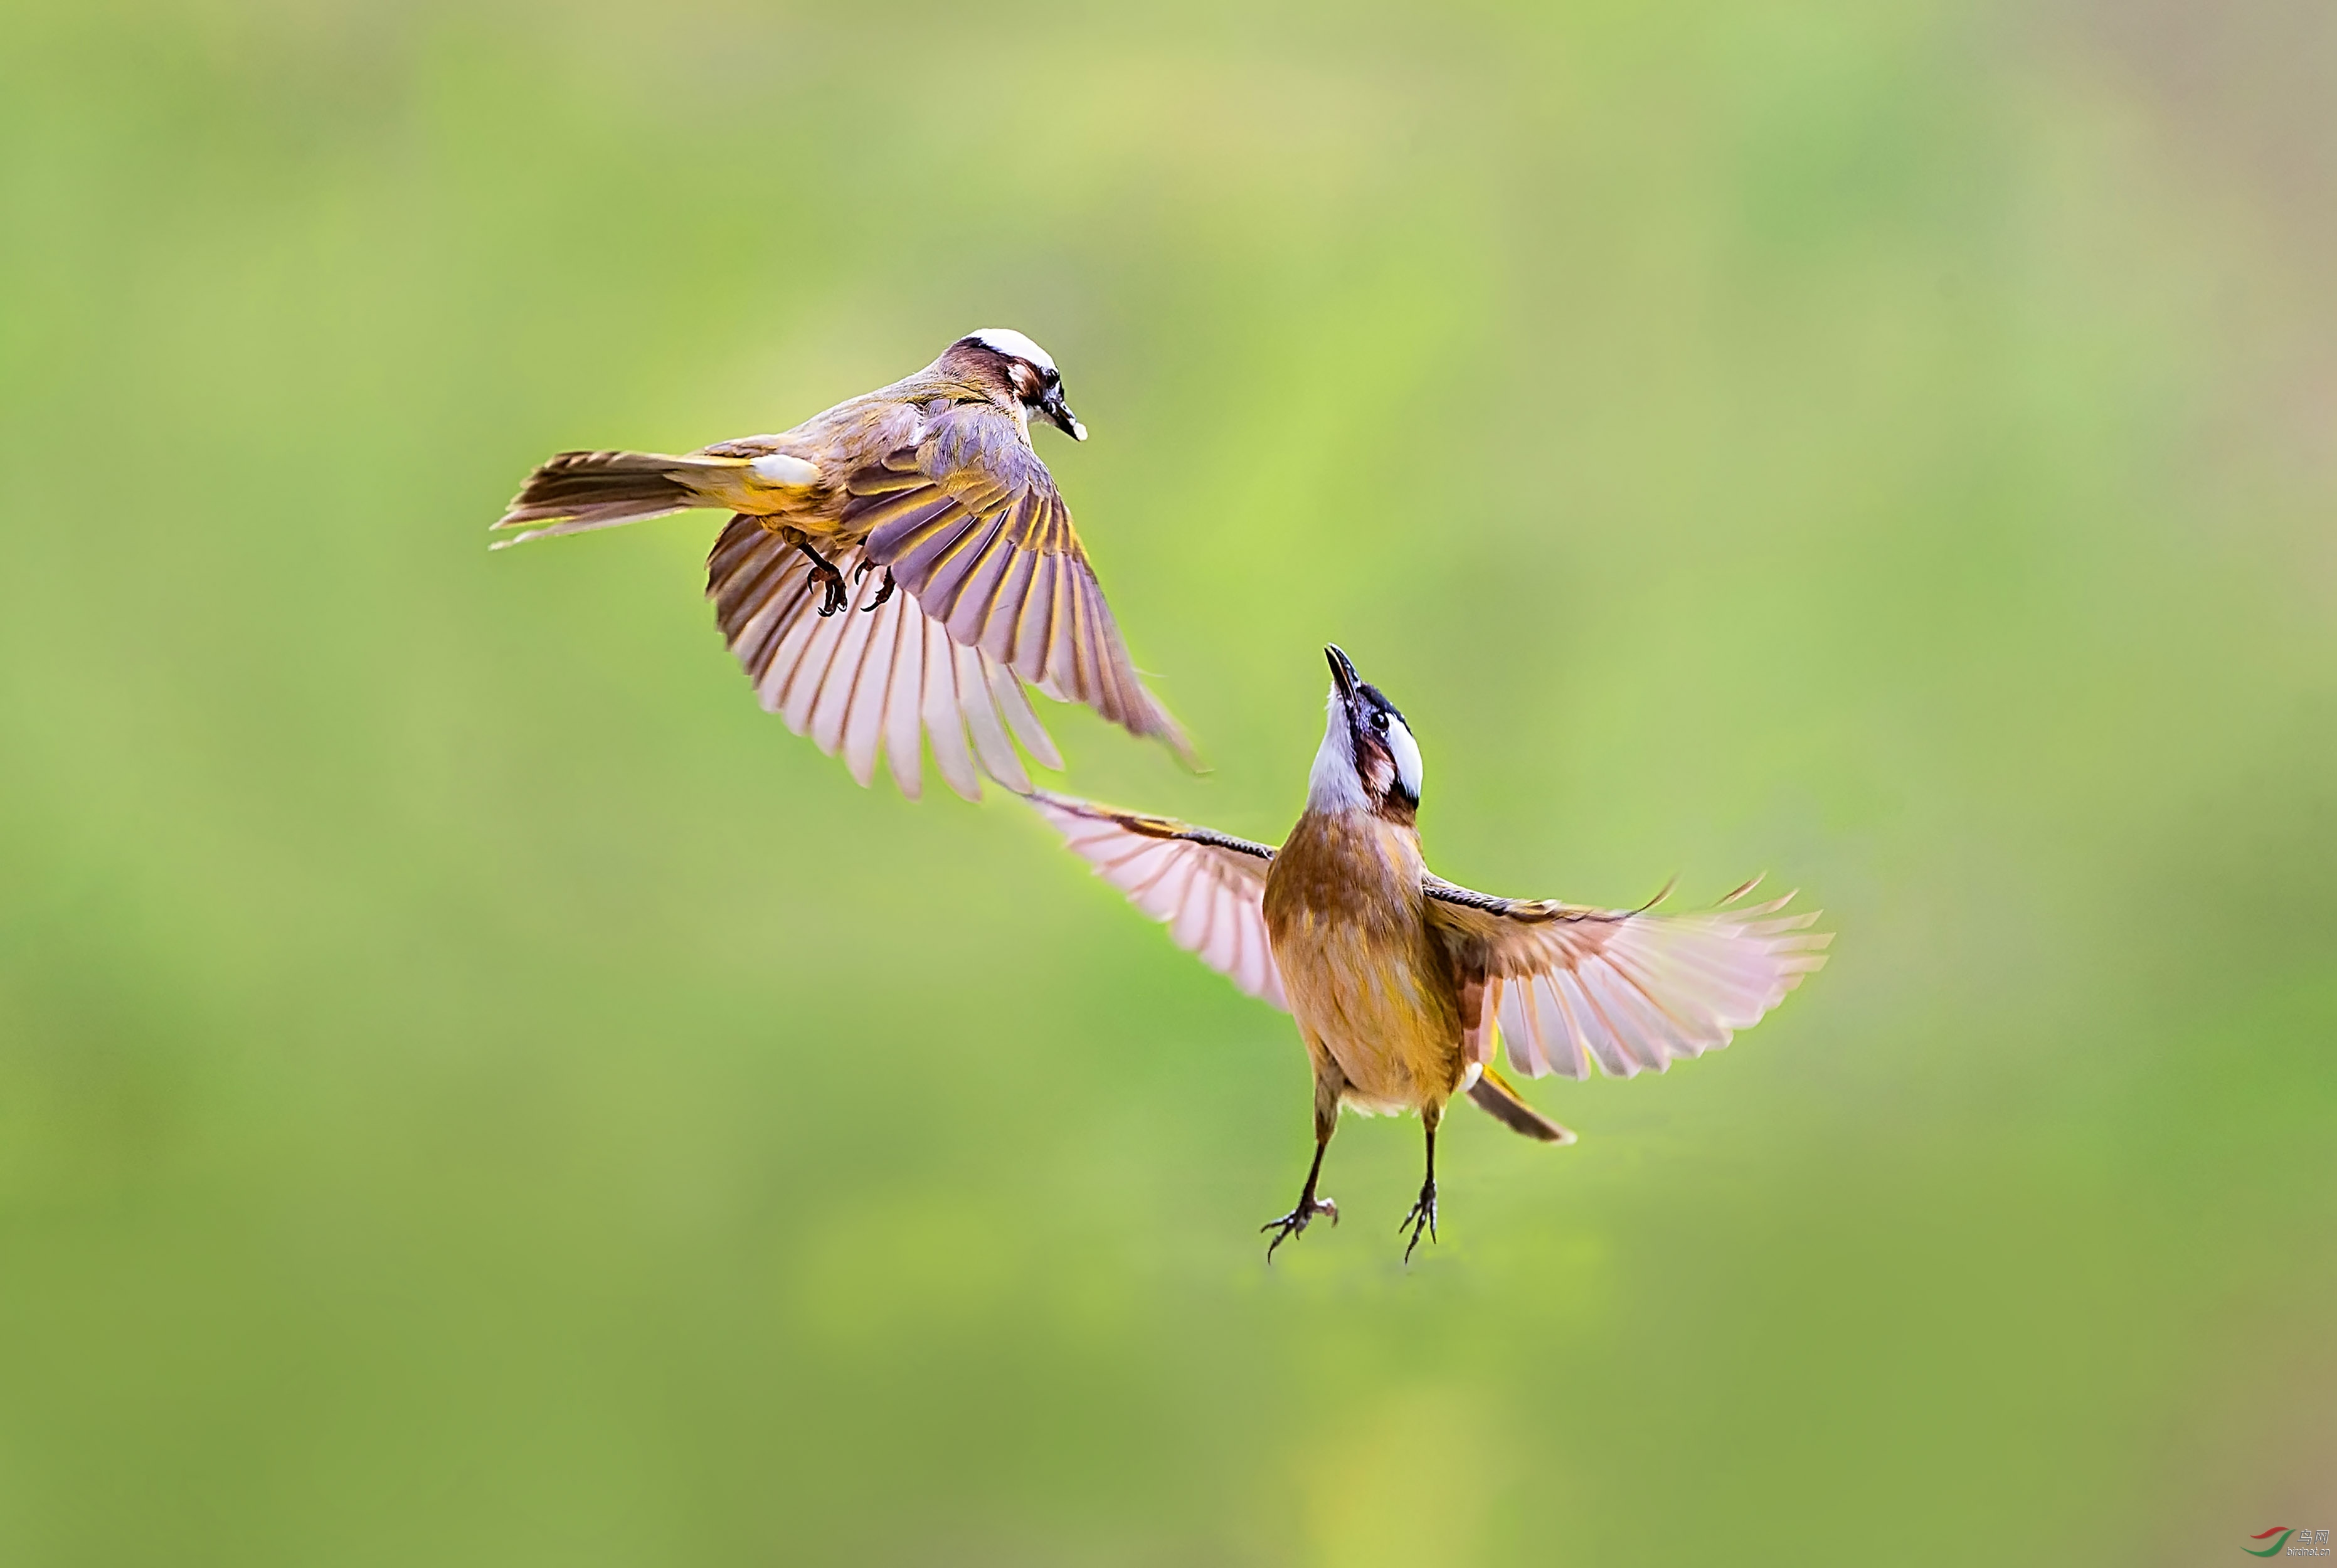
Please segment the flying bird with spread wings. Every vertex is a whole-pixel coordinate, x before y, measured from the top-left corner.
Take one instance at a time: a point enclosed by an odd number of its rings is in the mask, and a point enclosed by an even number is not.
[[[707,586],[722,633],[768,709],[869,784],[881,753],[904,796],[920,794],[924,742],[952,789],[977,799],[983,773],[1022,793],[1032,788],[1014,742],[1049,769],[1062,764],[1025,691],[1085,704],[1137,736],[1160,739],[1190,764],[1186,736],[1138,676],[1054,480],[1031,443],[1034,416],[1084,442],[1052,358],[1022,332],[989,328],[956,340],[930,366],[900,382],[845,401],[785,432],[721,442],[685,456],[604,451],[561,453],[536,468],[494,529],[525,528],[496,547],[620,525],[695,507],[734,513],[712,549]]]
[[[1426,1170],[1419,1197],[1398,1228],[1411,1230],[1404,1259],[1436,1225],[1435,1137],[1446,1102],[1461,1093],[1513,1131],[1550,1143],[1571,1143],[1574,1134],[1534,1110],[1492,1064],[1496,1031],[1512,1068],[1529,1076],[1630,1076],[1725,1046],[1824,964],[1832,936],[1811,931],[1816,914],[1785,915],[1791,895],[1748,905],[1749,883],[1710,911],[1671,915],[1491,897],[1446,881],[1426,869],[1416,825],[1422,784],[1422,753],[1401,712],[1333,645],[1328,718],[1303,814],[1280,849],[1175,821],[1036,791],[1026,797],[1100,874],[1238,988],[1294,1014],[1314,1067],[1315,1153],[1296,1207],[1268,1224],[1268,1253],[1337,1207],[1317,1192],[1324,1158],[1343,1105],[1365,1112],[1417,1112],[1425,1126]]]

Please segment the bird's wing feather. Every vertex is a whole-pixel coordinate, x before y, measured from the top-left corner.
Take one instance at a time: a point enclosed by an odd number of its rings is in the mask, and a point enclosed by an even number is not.
[[[1495,1022],[1512,1068],[1535,1077],[1554,1072],[1580,1080],[1594,1063],[1606,1075],[1626,1077],[1726,1045],[1736,1031],[1751,1026],[1824,961],[1832,935],[1809,931],[1817,914],[1783,915],[1792,895],[1748,906],[1749,884],[1709,911],[1679,915],[1598,910],[1542,900],[1515,900],[1478,893],[1431,876],[1424,884],[1429,921],[1452,962],[1463,1000],[1470,1059],[1490,1063]]]
[[[921,610],[913,593],[898,590],[884,605],[864,613],[882,587],[881,571],[854,580],[866,559],[857,548],[832,549],[828,556],[853,586],[847,609],[823,619],[804,558],[750,516],[737,516],[727,525],[709,556],[708,593],[727,643],[739,661],[764,706],[832,756],[841,750],[856,779],[868,786],[882,753],[901,792],[913,799],[921,793],[923,741],[930,736],[935,762],[949,787],[970,800],[981,798],[977,767],[1020,793],[1032,788],[1009,734],[1045,767],[1060,769],[1062,762],[1015,674],[980,648],[957,645]]]
[[[1288,1005],[1270,946],[1262,903],[1267,871],[1276,852],[1272,848],[1169,819],[1115,809],[1038,790],[1025,797],[1065,837],[1069,846],[1145,913],[1169,925],[1173,940],[1228,977],[1244,992],[1287,1011]]]
[[[841,526],[865,537],[868,557],[889,568],[956,643],[976,648],[1051,697],[1085,703],[1139,736],[1159,737],[1189,760],[1190,748],[1181,730],[1138,676],[1052,477],[1012,416],[992,405],[969,405],[949,409],[927,424],[921,439],[849,475]]]

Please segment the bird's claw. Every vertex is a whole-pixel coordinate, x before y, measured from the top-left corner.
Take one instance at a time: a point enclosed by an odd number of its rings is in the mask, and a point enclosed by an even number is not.
[[[1335,1227],[1338,1221],[1338,1211],[1335,1201],[1327,1198],[1307,1198],[1289,1213],[1269,1221],[1259,1229],[1261,1232],[1276,1232],[1268,1246],[1267,1258],[1270,1262],[1276,1250],[1285,1240],[1303,1231],[1316,1215],[1326,1215]]]
[[[887,566],[883,581],[877,593],[863,609],[863,612],[873,612],[885,603],[894,594],[896,584],[891,569]],[[864,575],[869,568],[869,563],[864,562],[858,572]]]
[[[1412,1209],[1399,1223],[1398,1233],[1409,1228],[1412,1233],[1404,1252],[1404,1260],[1407,1264],[1423,1231],[1433,1242],[1436,1240],[1436,1186],[1432,1179],[1424,1184],[1419,1196]]]
[[[823,595],[819,616],[826,618],[846,608],[849,596],[842,573],[832,565],[822,563],[811,567],[807,574],[807,584],[820,590]]]
[[[790,529],[779,534],[782,540],[792,544],[810,564],[807,579],[807,588],[816,587],[822,592],[822,602],[818,614],[826,618],[846,608],[850,596],[844,575],[834,564],[819,554],[799,532]]]

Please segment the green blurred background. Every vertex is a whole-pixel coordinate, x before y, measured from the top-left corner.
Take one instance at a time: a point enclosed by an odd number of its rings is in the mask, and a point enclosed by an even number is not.
[[[2337,975],[2327,889],[2337,844],[2337,19],[2318,3],[1139,8],[15,2],[0,17],[0,441],[9,477],[0,584],[0,1558],[21,1564],[2221,1563],[2266,1524],[2337,1526]],[[1257,1223],[1286,1207],[1307,1155],[1307,1072],[1289,1023],[1182,956],[1012,803],[866,791],[754,705],[700,603],[703,516],[490,556],[484,527],[535,459],[567,446],[683,446],[790,423],[994,323],[1046,343],[1095,439],[1041,436],[1139,656],[1215,763],[1198,779],[1078,712],[1050,712],[1078,791],[1276,837],[1298,808],[1334,637],[1413,716],[1438,868],[1491,889],[1631,902],[1676,872],[1698,900],[1765,867],[1828,911],[1836,962],[1734,1049],[1657,1079],[1532,1087],[1583,1142],[1551,1152],[1463,1112],[1447,1125],[1443,1240],[1405,1270],[1393,1229],[1416,1181],[1416,1124],[1349,1122],[1325,1182],[1347,1216],[1263,1265]]]

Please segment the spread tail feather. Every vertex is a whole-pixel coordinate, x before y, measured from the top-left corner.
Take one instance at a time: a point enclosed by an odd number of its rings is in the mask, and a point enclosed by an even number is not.
[[[1472,1101],[1513,1132],[1543,1142],[1564,1145],[1576,1142],[1576,1133],[1536,1112],[1510,1083],[1489,1064],[1467,1092]]]
[[[493,529],[504,529],[538,522],[550,524],[496,543],[495,549],[536,539],[621,525],[694,506],[718,505],[689,482],[692,475],[746,467],[745,459],[673,456],[645,453],[579,451],[558,454],[534,470]]]

